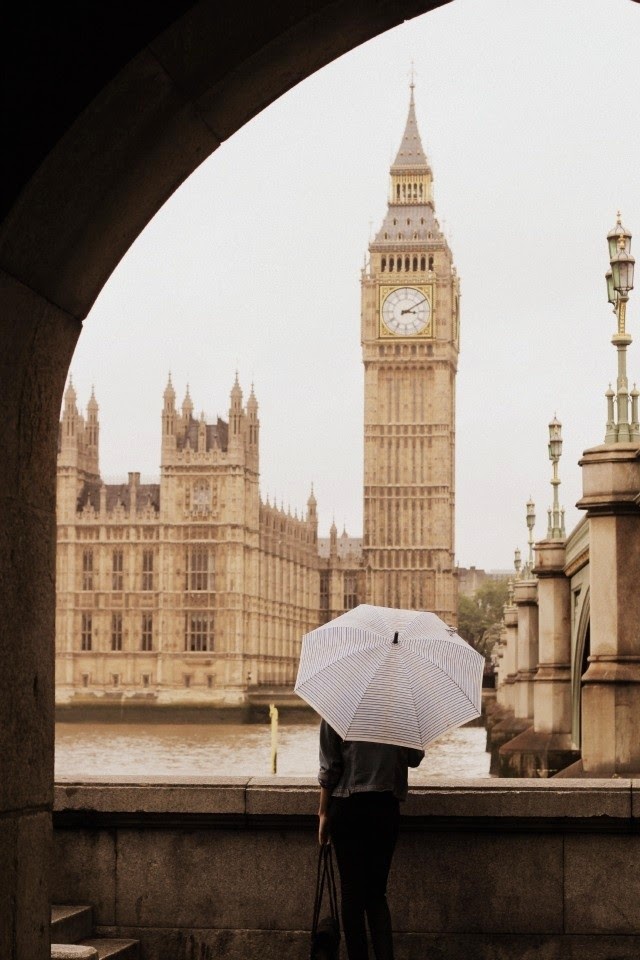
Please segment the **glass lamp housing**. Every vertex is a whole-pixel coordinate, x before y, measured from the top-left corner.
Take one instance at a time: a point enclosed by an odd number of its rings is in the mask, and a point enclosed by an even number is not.
[[[614,289],[624,297],[633,288],[634,268],[635,260],[623,247],[616,252],[611,261],[611,265],[613,284]]]
[[[613,275],[610,269],[605,275],[606,282],[607,286],[607,294],[608,302],[614,306],[615,306],[617,298],[613,282]]]
[[[620,239],[623,238],[626,250],[630,253],[632,236],[621,223],[619,216],[617,223],[608,233],[607,238],[609,253],[609,259],[613,260],[620,246]]]

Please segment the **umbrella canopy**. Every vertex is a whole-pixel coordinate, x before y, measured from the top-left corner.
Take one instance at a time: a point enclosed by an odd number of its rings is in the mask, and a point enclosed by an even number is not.
[[[480,715],[484,658],[437,616],[431,612],[403,610],[362,604],[304,636],[295,691],[315,709],[343,739],[387,743],[421,749],[445,732]]]

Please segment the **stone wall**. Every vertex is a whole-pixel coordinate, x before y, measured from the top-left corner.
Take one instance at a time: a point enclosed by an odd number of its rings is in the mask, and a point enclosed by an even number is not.
[[[390,882],[390,899],[397,944],[397,960],[534,960],[626,960],[640,955],[640,837],[636,829],[640,812],[640,782],[617,779],[568,781],[522,780],[515,784],[491,780],[439,782],[413,789],[403,809],[403,822]],[[64,782],[56,785],[54,901],[93,903],[99,932],[141,939],[143,960],[296,960],[306,956],[317,854],[315,835],[318,789],[312,780],[275,778],[181,778]]]

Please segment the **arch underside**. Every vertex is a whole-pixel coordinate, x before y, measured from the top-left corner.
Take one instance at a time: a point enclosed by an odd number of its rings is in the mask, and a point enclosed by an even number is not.
[[[153,215],[198,165],[241,126],[302,79],[364,41],[449,0],[337,0],[330,2],[279,0],[257,6],[249,19],[244,6],[164,0],[131,4],[116,0],[109,4],[61,5],[14,7],[3,19],[3,61],[7,94],[3,117],[3,175],[0,179],[0,446],[0,722],[3,776],[0,780],[0,904],[10,904],[7,916],[0,910],[0,955],[11,960],[44,960],[48,952],[48,859],[53,791],[55,548],[55,464],[60,403],[68,369],[82,323],[110,273]]]

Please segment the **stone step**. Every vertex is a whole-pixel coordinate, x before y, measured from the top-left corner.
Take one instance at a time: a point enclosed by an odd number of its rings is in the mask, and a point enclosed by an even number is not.
[[[51,960],[98,960],[98,953],[94,948],[75,944],[51,944]]]
[[[66,944],[74,944],[91,936],[93,929],[92,907],[84,905],[53,905],[51,909],[51,941],[57,945]]]
[[[93,947],[97,952],[98,960],[139,960],[139,941],[127,939],[103,938],[91,938],[83,940],[80,946]]]

